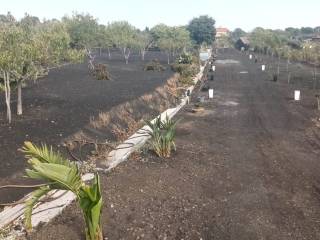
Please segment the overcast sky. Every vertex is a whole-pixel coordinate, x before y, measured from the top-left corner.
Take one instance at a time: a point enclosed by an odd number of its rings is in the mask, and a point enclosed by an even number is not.
[[[213,17],[216,21],[216,27],[223,26],[232,30],[237,27],[239,27],[247,31],[259,26],[266,28],[279,29],[283,29],[289,26],[296,27],[309,26],[314,27],[320,25],[320,0],[217,0],[125,0],[23,0],[0,0],[0,13],[4,14],[9,11],[16,17],[21,18],[25,12],[37,16],[42,19],[60,18],[66,14],[71,15],[73,11],[88,13],[98,18],[100,23],[106,24],[106,23],[118,20],[126,20],[138,28],[143,29],[147,26],[151,27],[159,23],[164,23],[168,25],[185,25],[194,17],[205,14]]]

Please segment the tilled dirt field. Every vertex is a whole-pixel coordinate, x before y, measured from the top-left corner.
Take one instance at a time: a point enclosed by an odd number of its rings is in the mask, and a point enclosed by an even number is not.
[[[213,99],[202,104],[203,111],[192,112],[193,103],[182,110],[177,117],[182,119],[177,128],[177,151],[169,160],[160,159],[149,153],[143,153],[118,166],[111,174],[101,176],[105,203],[102,220],[105,239],[218,239],[251,240],[264,239],[297,240],[305,239],[310,240],[320,239],[319,153],[320,149],[320,132],[312,120],[317,114],[313,90],[302,89],[302,101],[296,102],[292,101],[294,85],[288,85],[281,82],[271,82],[266,73],[262,73],[259,65],[247,60],[247,56],[242,55],[234,51],[228,51],[219,56],[219,60],[226,60],[216,64],[215,80],[209,83],[215,90]],[[39,228],[37,232],[31,235],[30,239],[47,240],[52,239],[84,239],[83,223],[78,208],[73,204],[50,224]],[[205,93],[199,92],[193,96],[194,100]]]
[[[173,73],[166,64],[166,56],[159,52],[147,52],[145,62],[140,61],[140,56],[135,55],[130,58],[128,66],[119,54],[113,53],[110,61],[106,55],[98,58],[97,62],[102,62],[107,64],[113,79],[112,81],[95,80],[88,72],[87,63],[69,66],[52,70],[45,79],[41,79],[35,84],[31,84],[23,90],[23,100],[24,114],[21,116],[15,116],[16,107],[15,96],[13,96],[12,109],[13,107],[13,122],[10,126],[5,119],[5,108],[3,96],[1,94],[0,110],[0,143],[1,147],[0,158],[0,185],[20,183],[26,181],[22,178],[23,170],[26,165],[26,161],[21,153],[16,150],[27,140],[39,144],[40,142],[52,145],[64,152],[64,148],[60,145],[65,139],[83,129],[90,121],[93,117],[97,117],[100,112],[108,112],[110,109],[126,102],[130,102],[145,94],[151,93],[158,87],[162,86]],[[0,203],[7,202],[20,199],[26,191],[8,189],[0,191]],[[143,71],[144,64],[155,58],[159,59],[163,65],[168,68],[164,72]],[[107,140],[112,136],[104,135]]]

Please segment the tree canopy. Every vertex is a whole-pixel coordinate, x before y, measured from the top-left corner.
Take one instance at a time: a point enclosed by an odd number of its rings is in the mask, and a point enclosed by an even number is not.
[[[174,56],[176,54],[186,51],[187,48],[191,46],[191,44],[190,33],[183,27],[172,27],[162,24],[158,24],[160,25],[157,25],[151,29],[151,34],[154,38],[155,42],[159,48],[167,53],[168,63],[169,65],[170,61],[170,56]]]
[[[17,88],[17,115],[22,114],[22,84],[29,80],[36,80],[42,75],[47,73],[51,67],[57,66],[65,62],[81,60],[83,55],[81,51],[70,48],[70,37],[64,24],[60,22],[49,21],[44,23],[38,22],[37,18],[27,15],[18,22],[14,20],[2,22],[0,26],[0,83],[5,93],[8,120],[11,121],[11,110],[10,106],[11,100],[11,87]]]
[[[97,37],[99,30],[99,28],[97,20],[92,16],[88,14],[81,14],[75,13],[70,17],[66,16],[62,18],[62,21],[66,26],[71,39],[71,42],[72,46],[77,47],[83,48],[83,47],[88,49],[97,45]]]
[[[215,20],[207,15],[203,15],[196,18],[193,18],[188,25],[187,28],[190,33],[191,39],[197,43],[199,45],[203,43],[212,44],[215,39],[216,30],[215,29]]]
[[[109,31],[111,32],[112,38],[113,43],[120,49],[127,64],[132,50],[138,47],[137,42],[137,32],[134,26],[133,26],[126,21],[118,21],[111,23],[108,27]]]
[[[240,28],[235,28],[237,29],[233,29],[235,30],[231,32],[231,38],[235,41],[236,41],[241,37],[245,36],[246,34],[246,32]]]

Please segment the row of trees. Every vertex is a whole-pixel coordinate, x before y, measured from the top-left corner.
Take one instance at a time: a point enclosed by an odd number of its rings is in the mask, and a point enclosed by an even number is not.
[[[190,21],[189,26],[173,27],[162,24],[157,25],[150,29],[140,30],[125,21],[121,21],[113,22],[107,25],[99,24],[97,19],[88,14],[80,14],[76,13],[71,16],[66,16],[59,20],[41,21],[36,17],[27,15],[18,22],[9,12],[7,15],[0,15],[0,90],[4,90],[8,121],[11,122],[11,93],[14,89],[17,93],[17,114],[22,115],[22,87],[29,81],[33,81],[48,73],[51,68],[58,67],[63,64],[82,61],[87,54],[92,61],[92,50],[95,48],[108,50],[108,57],[111,58],[111,49],[117,48],[123,56],[127,65],[132,51],[139,51],[143,61],[147,50],[151,46],[156,47],[165,52],[167,55],[169,65],[171,58],[186,51],[195,45],[204,43],[211,44],[214,40],[215,31],[214,28],[214,20],[207,16],[201,16]]]
[[[280,72],[280,59],[283,58],[287,60],[287,67],[288,82],[290,82],[291,74],[289,70],[289,66],[292,61],[306,62],[313,65],[312,76],[313,74],[314,87],[317,82],[317,68],[320,64],[320,43],[315,41],[311,41],[311,37],[316,35],[315,33],[320,29],[319,27],[315,28],[303,28],[299,29],[295,28],[288,28],[284,30],[274,30],[257,27],[251,33],[247,33],[240,29],[235,29],[231,34],[231,38],[234,42],[241,37],[246,36],[249,40],[250,48],[257,53],[269,55],[273,58],[277,57],[278,60],[273,62],[272,68],[274,72],[273,74],[278,76]]]
[[[143,61],[147,49],[151,46],[157,47],[166,52],[168,59],[168,63],[170,63],[170,56],[174,56],[179,53],[185,51],[193,45],[200,45],[204,42],[209,45],[214,41],[215,33],[214,20],[210,17],[206,16],[202,16],[192,19],[187,26],[175,27],[171,27],[164,24],[160,24],[155,26],[151,29],[146,28],[145,30],[141,31],[125,21],[119,21],[111,23],[107,25],[99,25],[97,19],[95,19],[89,15],[76,14],[71,17],[64,17],[62,20],[66,25],[71,37],[73,46],[79,47],[83,47],[87,49],[91,49],[95,47],[108,50],[109,59],[111,56],[110,49],[116,47],[120,50],[127,64],[130,56],[133,51],[139,51]]]
[[[9,122],[11,122],[11,89],[17,90],[17,114],[22,115],[22,86],[31,80],[35,80],[48,73],[49,69],[70,61],[78,61],[83,57],[83,53],[79,50],[70,48],[70,38],[66,28],[62,23],[54,21],[45,22],[40,24],[40,21],[36,21],[36,18],[27,15],[20,21],[16,21],[10,14],[0,17],[0,88],[5,92],[5,100],[7,111],[7,117]]]
[[[310,41],[311,36],[317,36],[316,33],[319,32],[320,27],[312,28],[305,27],[300,29],[296,28],[287,28],[284,30],[274,30],[257,27],[252,31],[248,33],[237,27],[231,34],[229,39],[235,42],[241,37],[247,37],[250,43],[250,48],[256,52],[259,53],[285,58],[289,61],[298,61],[312,63],[316,65],[320,63],[319,42]],[[313,32],[313,35],[308,34]]]
[[[311,63],[317,65],[320,63],[319,43],[311,41],[301,41],[291,37],[287,31],[277,30],[272,30],[260,28],[255,28],[249,35],[250,42],[250,46],[257,52],[263,53],[288,59],[288,61],[298,61]]]

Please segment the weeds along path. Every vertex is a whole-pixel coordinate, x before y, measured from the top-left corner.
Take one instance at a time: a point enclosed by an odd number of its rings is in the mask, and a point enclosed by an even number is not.
[[[272,82],[269,76],[261,71],[260,66],[234,50],[228,50],[219,54],[216,69],[214,81],[209,81],[214,90],[214,100],[203,103],[203,111],[190,111],[195,107],[192,103],[179,113],[177,117],[181,119],[177,127],[177,152],[168,160],[160,159],[149,153],[143,153],[120,165],[109,174],[102,176],[103,193],[105,205],[103,209],[103,230],[109,239],[197,239],[238,240],[275,239],[283,240],[320,239],[319,168],[319,139],[309,133],[311,128],[314,133],[319,132],[311,120],[316,114],[316,104],[312,90],[302,89],[303,99],[299,102],[292,101],[294,87],[280,82]],[[81,226],[81,216],[75,206],[71,206],[62,215],[33,235],[31,239],[80,239],[83,234],[77,226]],[[194,100],[207,93],[199,92],[192,96]]]

